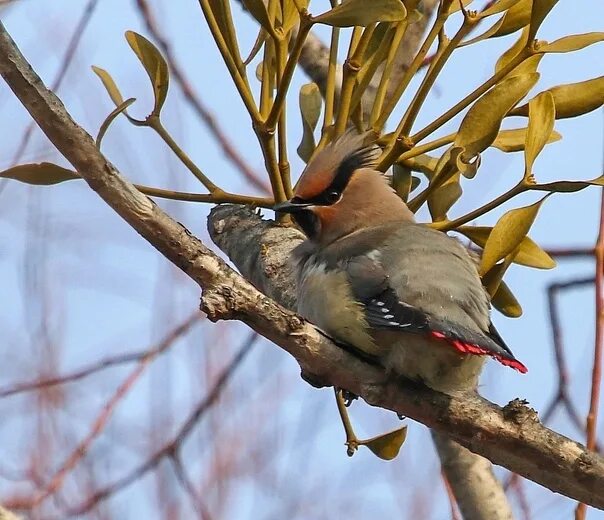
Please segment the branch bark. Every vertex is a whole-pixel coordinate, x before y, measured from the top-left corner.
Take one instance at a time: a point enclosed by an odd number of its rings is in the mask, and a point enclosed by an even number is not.
[[[172,219],[124,178],[96,147],[91,136],[75,123],[57,97],[46,88],[0,23],[0,74],[46,135],[89,184],[117,213],[169,260],[202,287],[202,308],[211,320],[238,319],[294,356],[303,370],[328,384],[344,388],[360,396],[371,405],[385,408],[410,417],[448,436],[463,446],[554,491],[599,508],[604,509],[604,459],[579,444],[544,427],[538,420],[536,413],[516,400],[501,408],[475,395],[448,396],[407,381],[386,379],[383,371],[360,360],[328,341],[311,325],[258,291],[180,224]],[[269,228],[276,234],[279,227],[262,221],[251,209],[234,206],[221,206],[213,211],[212,229],[217,241],[228,236],[232,225],[247,220]],[[277,278],[276,265],[266,251],[260,251],[258,256],[266,267],[263,276]]]

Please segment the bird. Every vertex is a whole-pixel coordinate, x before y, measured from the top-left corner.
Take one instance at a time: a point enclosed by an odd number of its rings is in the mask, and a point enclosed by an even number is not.
[[[391,186],[386,175],[375,168],[382,149],[367,135],[348,131],[318,152],[308,163],[294,189],[293,197],[273,207],[277,213],[288,213],[306,236],[306,240],[294,248],[291,258],[296,276],[298,313],[335,341],[382,365],[386,372],[420,382],[435,390],[450,394],[476,389],[485,358],[490,357],[522,373],[528,370],[513,354],[493,325],[490,316],[490,297],[481,283],[476,262],[470,251],[455,238],[416,221],[415,216]]]

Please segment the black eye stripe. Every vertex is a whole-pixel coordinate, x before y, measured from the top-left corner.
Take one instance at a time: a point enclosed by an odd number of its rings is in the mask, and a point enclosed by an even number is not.
[[[374,165],[377,148],[374,144],[353,152],[346,157],[344,159],[339,166],[333,179],[329,186],[319,194],[309,199],[302,199],[296,196],[291,202],[307,203],[324,206],[332,205],[339,201],[340,197],[350,180],[354,172],[358,169]]]

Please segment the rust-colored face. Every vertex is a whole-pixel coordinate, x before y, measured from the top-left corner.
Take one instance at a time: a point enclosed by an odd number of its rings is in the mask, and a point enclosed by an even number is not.
[[[289,212],[307,235],[310,239],[316,239],[326,224],[335,218],[342,195],[357,170],[373,166],[380,150],[376,145],[364,145],[365,136],[350,134],[345,134],[342,138],[329,145],[316,156],[306,167],[295,189],[295,195],[290,201],[276,206],[274,210]]]

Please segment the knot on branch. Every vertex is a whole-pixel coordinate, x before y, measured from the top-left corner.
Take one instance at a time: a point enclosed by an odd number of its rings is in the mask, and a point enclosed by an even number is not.
[[[523,399],[515,398],[503,407],[503,415],[506,420],[519,425],[530,423],[540,423],[537,411],[527,405],[529,402]]]

